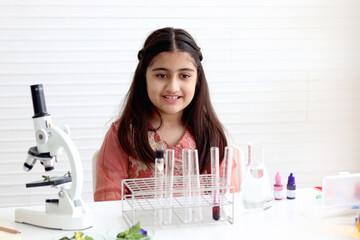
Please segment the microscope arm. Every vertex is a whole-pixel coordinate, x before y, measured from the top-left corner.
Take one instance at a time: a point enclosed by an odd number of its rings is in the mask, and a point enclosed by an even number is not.
[[[64,149],[69,159],[71,165],[72,181],[72,185],[69,194],[70,198],[75,201],[80,199],[83,185],[83,171],[80,156],[73,142],[69,136],[60,128],[56,126],[51,127],[46,129],[48,135],[48,139],[47,143],[51,156],[57,156],[62,148]]]

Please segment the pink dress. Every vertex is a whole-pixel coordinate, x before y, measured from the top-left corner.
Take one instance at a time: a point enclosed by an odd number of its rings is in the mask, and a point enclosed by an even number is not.
[[[121,194],[122,182],[123,179],[134,178],[149,178],[154,177],[153,171],[140,161],[128,155],[121,147],[118,137],[118,122],[114,122],[111,126],[105,138],[99,153],[96,168],[96,190],[94,194],[94,200],[97,201],[122,200]],[[195,149],[196,145],[194,138],[190,132],[186,130],[184,135],[177,145],[175,146],[170,145],[164,141],[156,131],[149,131],[149,142],[151,147],[154,151],[157,150],[173,149],[175,152],[175,158],[174,175],[178,176],[182,174],[182,149],[186,148],[191,149]],[[237,192],[239,185],[237,179],[232,179],[232,185],[234,185]],[[235,161],[233,161],[233,172],[236,167]]]

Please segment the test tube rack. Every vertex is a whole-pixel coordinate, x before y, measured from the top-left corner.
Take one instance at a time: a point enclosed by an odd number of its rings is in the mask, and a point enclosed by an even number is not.
[[[192,183],[191,194],[199,197],[192,199],[191,205],[185,196],[190,195],[184,189],[184,181],[187,177],[179,176],[174,176],[173,181],[172,195],[170,207],[155,197],[155,178],[148,178],[126,179],[122,180],[122,215],[128,226],[132,226],[140,221],[142,225],[152,226],[156,217],[155,211],[171,209],[171,224],[167,225],[177,225],[222,222],[228,222],[233,225],[234,219],[234,198],[233,187],[228,185],[223,178],[215,178],[215,175],[208,174],[200,175],[200,188],[195,187]],[[194,209],[196,208],[201,209],[203,219],[199,222],[187,222],[184,218],[189,209]],[[215,221],[212,214],[213,207],[220,207],[220,219]],[[216,191],[220,193],[220,203],[215,204],[213,194]],[[219,184],[213,184],[216,180]],[[167,193],[165,189],[164,195]]]

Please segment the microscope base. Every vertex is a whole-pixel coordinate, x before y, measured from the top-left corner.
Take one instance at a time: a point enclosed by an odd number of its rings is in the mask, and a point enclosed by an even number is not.
[[[28,224],[46,228],[60,230],[82,230],[87,229],[92,227],[92,217],[88,214],[84,214],[80,216],[75,217],[68,215],[49,214],[44,212],[42,212],[26,209],[15,209],[15,222]]]

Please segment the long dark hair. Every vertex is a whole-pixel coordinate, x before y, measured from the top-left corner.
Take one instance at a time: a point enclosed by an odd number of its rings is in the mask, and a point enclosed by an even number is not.
[[[204,71],[201,62],[203,57],[201,52],[195,41],[189,33],[182,29],[167,28],[163,28],[155,31],[149,35],[138,55],[139,62],[136,69],[132,83],[128,92],[125,105],[120,120],[118,136],[121,146],[127,154],[143,162],[150,168],[154,160],[154,151],[149,144],[148,137],[148,132],[154,130],[149,128],[152,113],[155,108],[148,97],[146,85],[146,71],[153,58],[161,52],[167,52],[180,51],[189,53],[194,59],[198,74],[194,97],[190,103],[184,110],[182,119],[186,126],[194,136],[199,156],[199,160],[200,172],[202,173],[206,170],[210,170],[210,149],[213,145],[219,147],[221,161],[224,155],[224,148],[227,144],[224,129],[217,116],[210,101],[209,91]]]

